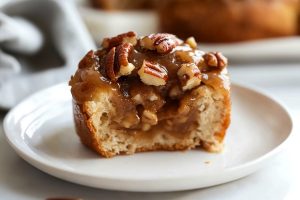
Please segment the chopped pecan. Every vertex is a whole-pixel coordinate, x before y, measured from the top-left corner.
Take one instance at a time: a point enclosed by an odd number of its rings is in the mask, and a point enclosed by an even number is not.
[[[219,68],[221,70],[226,67],[228,62],[226,57],[221,54],[223,53],[217,52],[211,52],[207,53],[203,56],[206,64],[209,67]]]
[[[139,70],[138,73],[142,81],[143,82],[148,85],[152,85],[157,86],[165,85],[168,78],[168,73],[166,68],[162,66],[157,63],[150,62],[146,60],[144,60],[142,66]]]
[[[132,112],[128,112],[121,121],[120,123],[123,127],[128,128],[132,128],[136,126],[140,123],[140,118],[137,114],[137,113]]]
[[[159,53],[161,54],[165,54],[171,52],[175,47],[181,43],[183,42],[175,36],[171,34],[163,33],[158,33],[156,34],[152,34],[148,36],[146,36],[141,39],[140,40],[140,44],[142,48],[150,50],[155,50]]]
[[[192,49],[196,49],[197,48],[197,44],[195,38],[194,37],[190,37],[186,39],[185,43],[187,43]]]
[[[142,128],[143,131],[147,131],[151,129],[151,125],[146,123],[143,123]]]
[[[131,32],[124,33],[111,38],[104,38],[102,42],[102,47],[106,49],[112,49],[110,48],[116,47],[120,45],[125,43],[129,43],[135,46],[137,42],[137,36],[135,32],[129,31]]]
[[[135,82],[135,84],[130,87],[130,89],[129,93],[134,104],[137,105],[142,105],[143,108],[147,110],[148,109],[155,111],[159,110],[165,103],[164,99],[154,87],[149,87],[148,85],[140,84],[138,83],[140,82]]]
[[[144,101],[141,95],[142,94],[136,94],[136,95],[132,97],[133,102],[137,105],[140,105],[144,103]]]
[[[182,86],[182,90],[184,91],[189,90],[201,84],[201,73],[198,67],[193,63],[188,63],[190,64],[182,64],[180,68],[177,73],[177,74]]]
[[[188,62],[190,63],[194,61],[193,56],[194,53],[190,51],[187,51],[179,50],[175,52],[176,58],[177,58],[181,61],[184,62]]]
[[[142,122],[148,124],[152,125],[156,125],[158,123],[158,119],[156,114],[155,113],[148,110],[144,110],[142,116]]]

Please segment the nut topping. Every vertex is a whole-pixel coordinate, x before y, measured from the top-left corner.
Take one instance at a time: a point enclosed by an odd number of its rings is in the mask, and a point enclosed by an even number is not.
[[[116,54],[118,56],[118,60],[120,67],[120,69],[117,76],[121,76],[128,75],[132,72],[135,67],[132,63],[129,63],[128,58],[129,54],[132,50],[133,48],[132,44],[128,43],[125,43],[117,47]]]
[[[183,42],[175,36],[171,34],[162,33],[158,33],[156,34],[152,34],[148,36],[143,37],[140,41],[140,44],[142,48],[150,50],[155,50],[159,53],[161,54],[165,54],[171,52],[175,47],[181,43]]]
[[[193,63],[188,63],[190,64],[182,64],[180,68],[177,73],[178,76],[182,86],[182,90],[184,91],[189,90],[195,87],[200,85],[201,81],[201,73],[198,67]]]
[[[194,37],[190,37],[186,39],[185,43],[187,43],[192,49],[196,49],[197,48],[197,44]]]
[[[137,43],[137,39],[136,36],[137,36],[135,32],[129,31],[131,32],[124,33],[111,38],[104,38],[102,42],[102,47],[106,49],[112,49],[110,48],[116,47],[120,45],[125,43],[129,43],[133,45],[134,47]]]
[[[219,68],[221,70],[225,68],[226,67],[228,62],[226,57],[223,56],[222,53],[218,52],[209,52],[211,53],[207,53],[203,56],[206,64],[208,67],[212,67]]]
[[[139,70],[138,73],[140,77],[141,81],[147,85],[151,85],[158,86],[165,85],[168,78],[168,73],[166,68],[162,66],[157,63],[153,63],[146,60],[144,60],[142,66]]]
[[[128,62],[128,58],[129,54],[133,47],[132,44],[128,43],[124,43],[124,44],[111,48],[105,58],[105,64],[104,62],[106,74],[111,80],[115,82],[121,76],[128,75],[132,72],[135,67],[133,64]]]
[[[128,128],[132,128],[136,126],[140,123],[140,117],[135,113],[127,113],[121,121],[120,123],[123,127]]]
[[[178,59],[184,62],[186,62],[190,63],[194,61],[193,56],[194,53],[193,52],[185,51],[176,51],[175,54]]]
[[[117,79],[116,75],[116,71],[120,70],[116,68],[118,68],[118,65],[115,65],[115,57],[116,47],[113,47],[108,53],[105,58],[105,70],[106,74],[111,80],[115,82]]]
[[[113,37],[104,39],[102,44],[103,48],[89,52],[79,64],[79,69],[69,83],[72,87],[71,91],[74,98],[74,103],[78,104],[76,112],[82,105],[86,106],[81,111],[87,113],[88,117],[100,120],[110,128],[130,137],[154,137],[156,132],[160,130],[165,133],[154,139],[171,140],[171,135],[180,133],[188,135],[198,128],[200,118],[203,114],[210,114],[208,108],[210,103],[214,103],[222,109],[226,109],[226,114],[221,113],[227,123],[227,112],[230,105],[229,82],[226,68],[227,60],[220,52],[210,52],[206,53],[198,49],[198,45],[193,37],[182,41],[172,34],[160,33],[139,38],[133,31]],[[130,149],[130,153],[139,148],[127,143],[120,149],[106,149],[110,153],[123,153],[122,148]],[[107,109],[103,110],[95,101],[102,101]],[[101,109],[105,112],[99,116],[92,111]],[[199,136],[194,142],[195,145],[203,144]],[[108,134],[103,133],[103,139],[110,139]],[[215,122],[213,118],[208,120]]]
[[[148,100],[153,101],[151,102],[159,100],[159,98],[155,93],[151,93],[149,96]]]
[[[133,102],[137,105],[142,104],[144,103],[141,95],[140,94],[136,94],[136,95],[132,97]]]

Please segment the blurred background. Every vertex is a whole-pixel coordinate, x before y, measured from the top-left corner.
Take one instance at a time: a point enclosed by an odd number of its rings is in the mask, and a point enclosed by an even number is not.
[[[85,21],[94,38],[99,39],[105,34],[116,34],[120,31],[126,31],[131,28],[135,29],[142,34],[159,31],[173,33],[182,38],[186,38],[192,35],[201,43],[228,43],[280,37],[294,36],[299,34],[299,10],[300,8],[298,0],[246,0],[242,1],[232,0],[200,0],[102,0],[78,0],[77,2],[80,6],[80,10]],[[118,26],[113,26],[113,24],[118,24]]]
[[[231,61],[241,61],[242,63],[256,61],[300,61],[300,53],[295,51],[300,49],[300,42],[299,38],[300,32],[300,4],[298,0],[245,0],[241,1],[235,0],[154,0],[76,0],[80,13],[95,41],[99,42],[104,37],[108,35],[113,35],[130,30],[136,30],[139,34],[144,35],[154,32],[167,32],[172,33],[184,39],[191,36],[194,36],[203,50],[217,50],[221,51],[229,57]]]
[[[0,132],[2,132],[3,118],[7,111],[34,92],[61,82],[67,82],[76,69],[79,61],[89,50],[99,47],[103,38],[126,32],[130,30],[135,31],[140,35],[144,35],[154,32],[171,32],[182,38],[194,36],[198,42],[199,48],[205,51],[222,51],[229,59],[229,69],[232,81],[257,87],[268,92],[277,99],[287,105],[295,123],[295,130],[300,130],[300,3],[296,0],[63,0],[0,0]],[[155,196],[159,199],[161,194],[138,194],[102,191],[71,184],[51,177],[38,171],[19,159],[0,134],[0,162],[4,164],[0,168],[0,196],[6,199],[32,199],[42,198],[53,193],[65,195],[87,196],[96,200],[101,191],[107,199],[113,199],[125,197],[132,199],[151,199]],[[278,197],[285,196],[289,199],[299,199],[300,162],[295,153],[300,151],[299,145],[295,143],[291,149],[277,160],[277,164],[268,168],[252,177],[257,184],[248,183],[246,178],[242,180],[244,191],[238,194],[234,192],[229,194],[235,199],[245,199],[244,193],[258,199],[262,193],[270,199],[283,199]],[[235,191],[237,187],[233,183],[220,186],[221,190],[212,188],[196,192],[208,193],[211,198],[216,191],[225,193],[231,189]],[[16,160],[19,168],[13,172],[18,172],[17,177],[6,173],[14,164]],[[166,193],[162,195],[167,198],[178,194]],[[294,141],[299,141],[298,134],[294,137]],[[29,179],[35,187],[27,183]]]

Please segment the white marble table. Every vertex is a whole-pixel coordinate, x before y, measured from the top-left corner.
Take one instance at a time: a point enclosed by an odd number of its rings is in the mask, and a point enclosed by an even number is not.
[[[100,199],[126,199],[130,200],[151,199],[158,199],[189,200],[194,199],[217,200],[221,199],[232,200],[262,199],[283,200],[281,199],[289,200],[300,199],[300,190],[298,189],[300,184],[300,147],[299,143],[300,137],[300,63],[296,64],[276,64],[268,66],[264,65],[258,66],[251,65],[239,67],[231,67],[230,70],[233,80],[238,82],[257,86],[267,91],[284,102],[290,108],[295,124],[294,141],[290,147],[279,155],[270,163],[262,169],[255,173],[245,178],[229,183],[213,187],[202,189],[189,191],[165,193],[138,193],[111,191],[90,188],[63,181],[46,174],[28,164],[19,157],[15,153],[5,140],[3,133],[2,123],[4,114],[0,113],[0,199],[14,200],[45,199],[49,197],[79,197],[85,200]]]

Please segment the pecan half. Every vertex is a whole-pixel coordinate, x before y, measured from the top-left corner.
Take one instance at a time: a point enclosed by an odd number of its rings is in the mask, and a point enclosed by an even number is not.
[[[120,69],[117,75],[117,76],[121,76],[128,75],[132,72],[135,67],[133,64],[128,61],[128,58],[130,53],[133,49],[133,45],[129,43],[125,43],[123,44],[118,46],[116,50],[116,56],[118,56],[118,63],[120,67]]]
[[[203,57],[207,66],[210,67],[219,68],[221,70],[225,68],[227,66],[228,62],[227,58],[226,57],[221,54],[223,53],[217,52],[208,52],[210,53],[206,53]]]
[[[165,85],[168,79],[168,72],[166,68],[162,66],[157,63],[150,62],[146,60],[144,60],[142,66],[139,70],[138,73],[140,77],[140,78],[145,84],[150,85],[158,86]]]
[[[133,46],[137,44],[137,34],[135,32],[131,31],[130,32],[124,33],[111,38],[104,38],[102,42],[102,47],[106,49],[110,49],[114,47],[116,47],[120,45],[125,43],[129,43],[133,45]]]
[[[111,48],[107,55],[106,55],[104,64],[105,66],[105,72],[108,78],[115,82],[119,77],[131,74],[131,73],[135,67],[132,63],[129,63],[128,58],[129,54],[132,50],[133,48],[132,44],[128,43],[124,43],[116,47]]]
[[[148,36],[143,37],[139,42],[140,42],[140,46],[145,49],[151,50],[155,50],[159,53],[161,54],[165,54],[171,52],[175,47],[181,43],[183,42],[175,36],[171,34],[163,33],[158,33],[156,34],[152,34]]]
[[[108,53],[105,58],[105,60],[104,65],[106,74],[112,81],[116,81],[117,80],[116,73],[118,70],[118,65],[115,65],[115,57],[116,47],[113,47]]]

